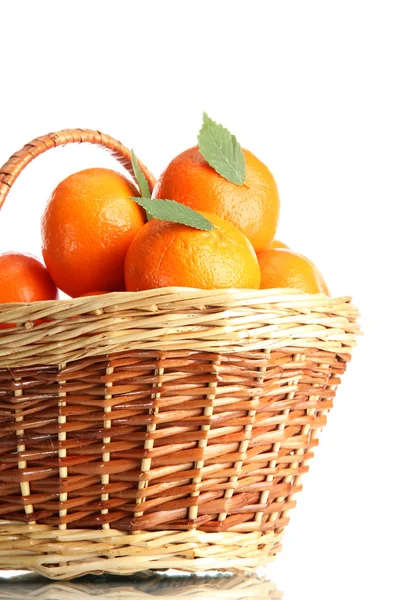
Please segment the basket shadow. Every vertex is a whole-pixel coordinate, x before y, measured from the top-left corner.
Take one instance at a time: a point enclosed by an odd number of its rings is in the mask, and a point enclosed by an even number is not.
[[[71,581],[63,582],[50,581],[43,576],[26,573],[8,578],[0,577],[0,600],[25,600],[30,597],[39,600],[47,600],[55,598],[59,600],[83,600],[96,597],[105,600],[110,599],[143,600],[162,596],[165,600],[193,598],[201,599],[212,598],[216,600],[228,598],[234,600],[250,599],[255,600],[277,600],[283,598],[283,593],[279,591],[274,583],[263,575],[211,574],[183,574],[173,570],[166,572],[141,572],[131,576],[104,575],[100,576],[92,575],[87,575]]]

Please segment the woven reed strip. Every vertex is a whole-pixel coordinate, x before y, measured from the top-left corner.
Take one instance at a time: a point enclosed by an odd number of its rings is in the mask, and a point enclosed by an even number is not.
[[[53,582],[45,584],[37,575],[22,576],[14,578],[10,581],[2,581],[0,588],[0,600],[23,600],[27,598],[40,598],[40,600],[84,600],[100,596],[104,600],[118,600],[122,598],[139,600],[160,597],[166,600],[172,600],[177,597],[182,598],[222,599],[245,600],[280,600],[283,596],[272,581],[254,576],[237,575],[225,576],[200,576],[196,575],[182,576],[163,575],[145,572],[133,580],[126,581],[110,576],[99,580],[95,577],[87,576],[74,582]]]
[[[213,414],[216,395],[217,382],[212,381],[208,383],[208,387],[212,390],[207,396],[207,400],[211,400],[211,406],[206,406],[203,411],[203,415],[209,422]],[[201,471],[204,467],[204,457],[195,463],[195,469],[199,471],[200,474],[193,477],[192,482],[198,488],[190,495],[197,498],[200,494],[200,485],[202,480]],[[206,437],[203,439],[199,439],[198,444],[198,448],[200,448],[204,451],[207,446],[210,427],[210,423],[201,426],[202,431],[206,432]],[[195,520],[198,515],[198,504],[190,506],[188,516],[189,520]],[[212,366],[215,367],[220,364],[220,359],[212,362]]]
[[[272,513],[268,516],[268,519],[272,524],[280,518],[285,525],[288,521],[285,514],[288,511],[282,511],[282,515],[278,512]],[[287,384],[295,388],[287,394],[287,400],[291,401],[295,396],[295,390],[299,384],[300,375],[292,379]],[[284,419],[282,423],[279,427],[283,432],[287,424],[287,420],[290,414],[290,408],[288,408],[283,411]],[[299,353],[294,356],[294,362],[297,363],[304,361],[305,356]],[[293,488],[293,482],[297,479],[290,474],[285,480],[291,485],[291,491]],[[285,501],[285,496],[281,496],[276,500],[277,504]],[[263,494],[260,499],[260,503],[267,503],[268,495],[264,499]],[[281,524],[277,530],[282,532],[283,528]],[[293,494],[289,494],[289,498],[293,497]]]
[[[87,129],[67,129],[39,137],[28,143],[20,150],[13,154],[10,158],[0,170],[0,209],[3,204],[14,182],[26,166],[38,156],[53,148],[70,144],[88,143],[105,148],[112,154],[125,169],[130,172],[137,185],[136,179],[132,170],[130,150],[120,142],[101,132]],[[154,178],[148,169],[142,162],[138,160],[140,166],[149,184],[150,190],[152,190],[155,182]]]
[[[281,536],[270,532],[266,534],[256,532],[240,534],[230,532],[216,533],[207,533],[195,530],[184,531],[142,532],[128,536],[114,530],[60,530],[54,527],[0,522],[0,569],[29,569],[53,579],[68,579],[90,573],[130,574],[149,569],[180,569],[191,572],[196,572],[217,569],[240,573],[249,573],[272,559],[279,550]]]
[[[244,455],[247,451],[249,446],[254,419],[256,415],[256,409],[251,409],[246,413],[251,420],[251,422],[244,427],[245,439],[242,440],[239,447],[239,452]],[[235,486],[239,479],[239,475],[238,474],[243,464],[243,459],[235,462],[234,467],[237,471],[237,473],[229,478],[229,482],[233,484],[232,487],[227,488],[224,495],[226,499],[232,498],[234,492]],[[266,372],[266,365],[259,367],[260,376],[257,381],[261,385],[264,380],[263,374]],[[225,512],[219,515],[218,520],[223,521],[227,517],[227,513]],[[257,395],[254,399],[254,403],[259,403],[260,398]],[[257,512],[254,519],[257,520]],[[269,354],[268,350],[264,351]]]
[[[58,422],[59,425],[58,442],[66,442],[67,437],[66,428],[62,426],[67,424],[67,419],[65,415],[58,415]],[[62,390],[62,386],[66,384],[66,381],[59,381],[60,389],[58,393],[60,400],[58,403],[58,408],[59,410],[66,406],[66,392],[60,391]],[[59,475],[60,481],[68,479],[68,467],[63,466],[59,468]],[[62,448],[60,443],[58,454],[60,462],[67,457],[67,448]],[[63,492],[59,494],[60,502],[66,503],[68,499],[68,492]],[[58,510],[60,519],[67,516],[67,508]],[[59,524],[59,529],[66,529],[67,527],[66,521]],[[66,368],[66,364],[60,365],[60,371]]]
[[[283,418],[277,429],[284,435],[284,431],[287,423],[287,418],[290,412],[290,408],[287,408],[282,411]],[[270,494],[270,489],[268,489],[261,493],[259,504],[267,504],[268,498]],[[279,512],[275,512],[267,515],[267,520],[273,523],[279,518]],[[273,451],[278,457],[282,443],[279,439],[273,446]],[[261,523],[265,513],[258,511],[255,516],[255,521]],[[288,384],[289,388],[297,386],[298,378],[289,379]],[[290,401],[294,398],[295,389],[291,389],[286,395],[286,399]],[[273,459],[270,464],[272,471],[275,471],[277,464],[277,460]],[[267,481],[272,484],[274,480],[274,475],[267,476]],[[294,359],[295,362],[299,362],[300,358],[300,354],[295,354]],[[278,502],[282,502],[282,497],[279,497]]]
[[[344,351],[350,354],[359,330],[357,322],[358,312],[350,303],[350,298],[328,298],[322,295],[312,295],[297,293],[290,290],[257,290],[251,291],[219,290],[217,296],[215,291],[166,288],[161,290],[151,290],[147,296],[141,292],[108,294],[103,296],[63,301],[0,305],[0,322],[20,324],[18,329],[0,329],[0,368],[30,365],[34,359],[35,364],[60,364],[83,358],[128,350],[172,350],[177,349],[237,352],[242,350],[273,349],[281,347],[318,348],[333,352]],[[47,317],[48,322],[32,326],[33,321]]]
[[[18,408],[16,408],[16,422],[20,428],[16,430],[16,434],[17,438],[24,436],[23,421],[23,416]],[[20,484],[21,494],[23,498],[30,496],[30,487],[29,482],[21,480]],[[34,510],[32,504],[25,504],[24,507],[25,512],[27,515],[32,514]],[[27,468],[27,464],[26,460],[18,460],[18,468],[22,470]],[[23,393],[23,389],[16,389],[13,394],[15,398],[22,398]],[[25,444],[17,444],[17,453],[23,453],[26,449]],[[19,380],[17,377],[16,384]]]
[[[150,423],[147,427],[147,433],[150,437],[144,441],[144,450],[152,450],[154,446],[154,438],[152,435],[156,430],[156,423]],[[141,460],[141,473],[146,473],[150,471],[151,467],[151,458],[146,457]],[[148,479],[143,479],[138,482],[138,489],[143,490],[148,487]],[[149,409],[149,415],[158,415],[158,407],[157,406]],[[146,501],[146,496],[138,496],[136,503],[138,505]],[[163,367],[155,369],[155,377],[164,373]],[[156,392],[151,395],[151,399],[156,401],[160,396],[160,392]],[[133,517],[141,516],[143,515],[143,511],[136,511]],[[152,385],[156,388],[160,388],[162,385],[161,381]]]
[[[121,292],[92,297],[85,297],[68,300],[43,301],[32,303],[17,303],[0,305],[2,322],[23,323],[40,318],[66,319],[98,310],[111,313],[134,309],[149,313],[156,312],[160,315],[161,310],[169,310],[172,305],[175,309],[196,308],[233,308],[250,306],[268,314],[272,317],[279,317],[277,310],[293,309],[293,314],[311,315],[311,309],[317,312],[340,316],[345,319],[359,317],[359,311],[350,304],[351,297],[332,298],[319,294],[301,294],[289,288],[266,290],[227,290],[223,289],[213,290],[204,290],[193,288],[170,287],[155,289],[132,293]]]
[[[104,419],[103,428],[107,430],[107,429],[111,429],[111,421],[107,417],[107,413],[111,413],[111,406],[106,406],[106,403],[104,403]],[[110,474],[106,473],[101,475],[101,481],[102,485],[109,485],[109,475]],[[103,463],[110,462],[111,458],[110,452],[104,452],[102,455],[102,459]],[[101,502],[107,502],[109,498],[109,493],[101,493]],[[112,438],[108,437],[103,437],[103,445],[110,444]],[[110,365],[106,370],[106,375],[112,374],[114,370]],[[112,382],[106,382],[106,387],[108,392],[111,392]],[[106,401],[112,398],[112,392],[104,395],[105,402]],[[102,529],[109,529],[110,527],[109,523],[105,522],[107,523],[102,523]],[[102,515],[108,515],[108,508],[100,510]]]

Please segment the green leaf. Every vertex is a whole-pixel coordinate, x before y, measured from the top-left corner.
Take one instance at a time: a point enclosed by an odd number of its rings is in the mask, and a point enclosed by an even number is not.
[[[198,135],[198,144],[200,152],[211,167],[224,178],[233,183],[239,185],[243,185],[246,179],[245,160],[243,152],[235,136],[230,133],[226,128],[209,118],[205,111],[203,114],[203,124]]]
[[[131,159],[133,171],[135,175],[137,182],[139,186],[139,190],[141,194],[141,196],[146,197],[150,197],[151,195],[149,188],[148,183],[143,173],[140,168],[135,154],[132,148],[131,150]]]
[[[148,215],[154,218],[170,221],[182,224],[201,230],[212,230],[214,227],[209,220],[199,213],[187,206],[172,200],[144,198],[130,198],[144,208]]]

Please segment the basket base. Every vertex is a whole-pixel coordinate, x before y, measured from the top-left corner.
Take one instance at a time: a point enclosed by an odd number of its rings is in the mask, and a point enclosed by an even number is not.
[[[0,525],[0,569],[24,569],[34,571],[50,579],[70,579],[87,574],[100,574],[104,573],[126,575],[150,569],[177,569],[189,572],[203,572],[212,570],[248,573],[274,559],[281,547],[280,542],[283,533],[270,532],[263,534],[259,532],[241,533],[228,532],[210,533],[197,530],[181,531],[145,531],[128,534],[112,529],[90,530],[77,529],[63,530],[50,526],[2,521]]]

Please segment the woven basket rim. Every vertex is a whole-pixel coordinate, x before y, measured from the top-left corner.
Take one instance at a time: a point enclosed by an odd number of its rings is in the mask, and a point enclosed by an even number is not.
[[[243,289],[204,290],[200,289],[171,287],[135,292],[118,292],[90,297],[22,304],[0,304],[0,323],[7,325],[16,323],[17,327],[7,327],[0,330],[0,367],[23,366],[37,359],[42,364],[61,364],[89,356],[134,350],[177,350],[219,352],[237,352],[286,346],[309,347],[313,346],[336,352],[349,352],[355,343],[355,337],[359,332],[358,309],[352,306],[348,296],[333,298],[320,294],[308,294],[290,289],[247,290]]]

